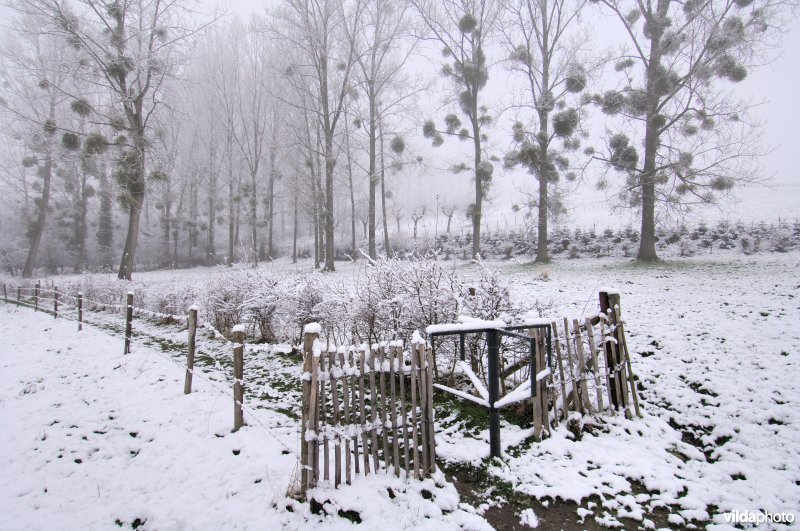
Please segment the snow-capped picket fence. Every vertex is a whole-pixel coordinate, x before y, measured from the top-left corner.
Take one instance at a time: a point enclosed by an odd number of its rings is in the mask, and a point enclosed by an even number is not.
[[[333,480],[337,487],[342,481],[342,471],[347,484],[351,483],[353,474],[369,474],[384,468],[399,477],[403,471],[406,477],[425,478],[435,471],[435,445],[433,417],[433,379],[430,347],[416,335],[409,351],[405,352],[401,341],[358,347],[332,347],[324,345],[319,339],[321,328],[314,323],[305,327],[304,348],[301,466],[301,495],[305,496],[321,480],[330,480],[332,464]]]
[[[447,343],[448,337],[458,339],[453,370],[453,387],[437,382],[434,387],[487,409],[490,440],[490,456],[502,457],[500,434],[500,411],[513,405],[530,404],[530,408],[520,408],[524,415],[530,415],[533,438],[538,442],[562,421],[573,419],[572,412],[581,415],[624,411],[627,418],[641,416],[636,385],[621,318],[620,295],[606,288],[599,295],[600,311],[597,315],[580,320],[563,318],[563,327],[555,320],[540,318],[483,321],[462,316],[459,323],[431,325],[426,329],[430,341],[435,348],[434,353]],[[472,350],[467,361],[468,344]]]

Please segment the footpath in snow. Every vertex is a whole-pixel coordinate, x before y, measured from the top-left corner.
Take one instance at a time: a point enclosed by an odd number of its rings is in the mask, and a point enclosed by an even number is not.
[[[314,496],[324,503],[320,514],[312,514],[309,507],[286,496],[297,470],[297,437],[261,427],[290,419],[263,409],[246,418],[248,426],[232,434],[233,405],[231,396],[201,378],[195,378],[192,395],[183,395],[183,369],[156,350],[134,343],[133,353],[123,356],[123,340],[88,326],[79,333],[74,323],[23,308],[0,305],[0,460],[0,529],[98,529],[138,527],[142,529],[302,528],[375,528],[392,521],[392,527],[426,529],[488,529],[488,524],[459,501],[454,487],[441,476],[418,483],[380,474],[337,489],[322,484]]]

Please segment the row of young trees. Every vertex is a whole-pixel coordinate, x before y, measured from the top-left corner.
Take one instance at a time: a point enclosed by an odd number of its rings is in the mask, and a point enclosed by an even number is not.
[[[732,96],[731,85],[747,77],[748,68],[770,58],[795,4],[780,0],[288,0],[245,23],[198,13],[188,0],[8,0],[14,19],[3,35],[0,108],[5,120],[2,173],[4,197],[24,228],[28,250],[22,275],[32,276],[47,226],[71,255],[76,271],[88,267],[90,246],[106,267],[114,254],[115,202],[128,221],[117,276],[130,280],[141,233],[161,263],[178,263],[179,247],[192,263],[218,263],[274,257],[289,216],[294,259],[304,232],[311,236],[315,261],[333,271],[338,238],[348,234],[348,252],[356,253],[362,227],[368,256],[391,255],[387,203],[393,203],[399,225],[401,175],[434,167],[417,133],[439,147],[450,137],[471,147],[448,171],[470,177],[473,199],[462,208],[472,223],[472,254],[479,255],[485,202],[497,173],[522,168],[539,186],[529,205],[537,214],[537,261],[547,261],[548,222],[561,195],[558,183],[588,181],[590,167],[619,202],[641,210],[640,260],[655,260],[656,208],[709,202],[755,174],[752,166],[758,151],[747,103]],[[585,19],[591,14],[614,17],[623,37],[623,53],[596,53]],[[435,93],[426,68],[440,62],[443,86]],[[446,200],[439,208],[450,222],[456,206]],[[217,236],[226,228],[226,251],[218,251]],[[492,77],[511,89],[502,94],[492,87]],[[415,229],[424,210],[412,212]]]

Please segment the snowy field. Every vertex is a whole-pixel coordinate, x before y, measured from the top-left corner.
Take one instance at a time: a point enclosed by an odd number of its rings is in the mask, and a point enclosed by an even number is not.
[[[563,426],[542,443],[531,443],[526,430],[505,422],[502,434],[506,456],[502,463],[488,461],[488,432],[446,400],[437,400],[437,453],[446,469],[467,466],[496,484],[471,505],[461,502],[448,474],[420,484],[380,475],[336,490],[324,485],[315,498],[328,501],[317,514],[286,496],[296,470],[299,358],[271,352],[268,346],[247,351],[248,427],[231,435],[232,405],[223,374],[227,369],[225,344],[204,337],[199,347],[206,360],[192,396],[182,395],[181,342],[186,336],[179,326],[137,322],[133,353],[123,357],[118,315],[92,314],[97,324],[78,334],[73,323],[13,306],[0,306],[0,464],[0,528],[108,528],[118,524],[149,529],[242,527],[253,528],[353,527],[448,528],[477,529],[488,526],[489,507],[505,505],[519,529],[523,522],[553,528],[547,509],[574,503],[571,527],[679,528],[698,527],[730,528],[723,517],[731,510],[799,511],[800,500],[800,253],[743,256],[734,253],[669,261],[647,268],[622,259],[560,261],[544,266],[513,262],[492,262],[517,301],[539,301],[549,317],[579,317],[596,313],[599,286],[616,286],[621,292],[628,340],[643,399],[644,419],[626,420],[620,416],[583,419],[592,429],[575,442]],[[135,280],[150,291],[204,283],[214,270],[142,273]],[[307,272],[312,265],[280,262],[265,266],[286,276]],[[359,266],[340,264],[331,281],[354,282]],[[460,276],[477,275],[476,265],[456,264]],[[346,519],[357,512],[361,525]]]

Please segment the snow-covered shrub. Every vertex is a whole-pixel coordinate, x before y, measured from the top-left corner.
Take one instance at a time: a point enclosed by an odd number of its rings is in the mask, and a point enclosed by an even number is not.
[[[207,285],[204,306],[207,318],[216,329],[225,335],[230,334],[232,327],[242,322],[244,313],[244,303],[247,296],[245,289],[246,283],[246,275],[240,270],[220,272],[210,277]]]
[[[201,291],[198,286],[191,284],[177,283],[170,286],[160,286],[158,290],[149,296],[153,311],[166,314],[182,316],[186,314],[187,310],[190,306],[201,303]]]

